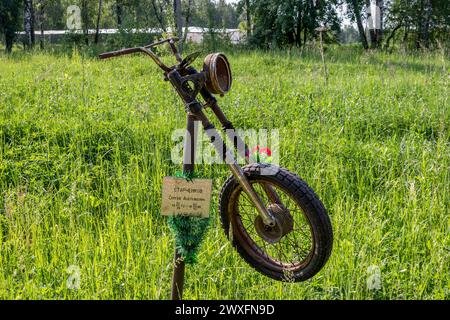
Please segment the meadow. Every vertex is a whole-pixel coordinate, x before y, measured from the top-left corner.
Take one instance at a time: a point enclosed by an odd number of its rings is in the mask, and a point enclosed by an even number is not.
[[[226,51],[233,69],[234,79],[232,91],[218,101],[237,128],[278,129],[280,133],[280,164],[302,177],[319,195],[329,212],[334,230],[334,246],[331,258],[322,271],[309,281],[295,284],[272,281],[253,270],[236,253],[221,230],[217,209],[217,195],[229,172],[224,165],[203,166],[198,169],[202,176],[213,178],[212,222],[196,265],[186,267],[185,299],[450,299],[450,155],[449,58],[445,53],[401,53],[363,52],[353,48],[332,48],[325,53],[330,77],[325,84],[320,54],[313,50],[282,52]],[[180,165],[171,162],[172,132],[185,125],[185,109],[155,65],[146,57],[135,56],[102,61],[75,52],[71,55],[27,54],[0,55],[0,299],[169,299],[170,293],[174,239],[164,218],[159,215],[162,178],[180,170]],[[78,290],[67,284],[75,274],[79,276]],[[378,272],[379,286],[367,285]]]

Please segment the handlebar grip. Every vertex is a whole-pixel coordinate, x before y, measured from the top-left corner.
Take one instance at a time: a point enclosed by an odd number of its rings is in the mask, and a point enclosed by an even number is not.
[[[105,59],[118,56],[134,53],[139,52],[143,51],[142,50],[142,49],[138,47],[136,48],[129,48],[115,51],[107,52],[100,54],[99,57],[101,59]]]

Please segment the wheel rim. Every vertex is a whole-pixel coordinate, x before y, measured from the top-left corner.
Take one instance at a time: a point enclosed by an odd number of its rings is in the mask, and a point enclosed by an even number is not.
[[[305,267],[311,259],[314,251],[315,243],[312,228],[309,220],[301,206],[295,199],[291,193],[283,187],[273,183],[262,180],[252,180],[250,182],[262,200],[265,206],[268,207],[275,202],[268,197],[263,188],[263,184],[269,184],[275,190],[284,206],[289,212],[293,219],[292,231],[282,236],[280,240],[273,243],[264,240],[258,232],[257,227],[258,214],[256,209],[241,187],[237,186],[231,195],[229,213],[234,235],[246,251],[250,255],[264,267],[279,272],[283,272],[288,279],[289,277],[289,272],[295,272]]]

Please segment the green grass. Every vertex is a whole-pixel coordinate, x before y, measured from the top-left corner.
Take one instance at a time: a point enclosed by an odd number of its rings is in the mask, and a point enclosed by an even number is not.
[[[238,128],[279,128],[281,140],[280,164],[301,176],[320,196],[331,216],[335,239],[332,255],[324,269],[310,281],[295,284],[275,282],[254,271],[234,251],[222,232],[217,214],[217,197],[221,185],[229,174],[223,165],[201,167],[202,176],[213,178],[214,193],[212,203],[213,222],[201,251],[198,264],[187,268],[185,299],[450,299],[450,123],[448,58],[441,53],[415,55],[368,53],[343,48],[326,51],[330,74],[328,85],[324,84],[320,56],[310,52],[272,53],[252,52],[228,53],[234,74],[233,91],[219,100],[224,110]],[[0,299],[169,299],[174,241],[165,218],[158,216],[162,177],[181,169],[170,160],[172,130],[184,127],[185,117],[183,106],[150,60],[144,57],[127,57],[109,61],[99,61],[78,55],[64,56],[16,54],[12,57],[0,56]],[[374,265],[381,270],[381,290],[368,290],[368,268]],[[73,290],[66,288],[71,264],[80,268],[80,289]]]

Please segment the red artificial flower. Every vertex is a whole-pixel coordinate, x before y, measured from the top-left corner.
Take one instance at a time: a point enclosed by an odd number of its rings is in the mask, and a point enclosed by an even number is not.
[[[271,150],[267,147],[263,147],[265,148],[260,148],[259,151],[259,153],[262,154],[260,155],[265,154],[270,157],[271,155]]]
[[[270,149],[267,147],[261,147],[258,145],[252,148],[252,155],[257,158],[256,159],[258,162],[260,156],[267,157],[271,157],[272,153]]]

